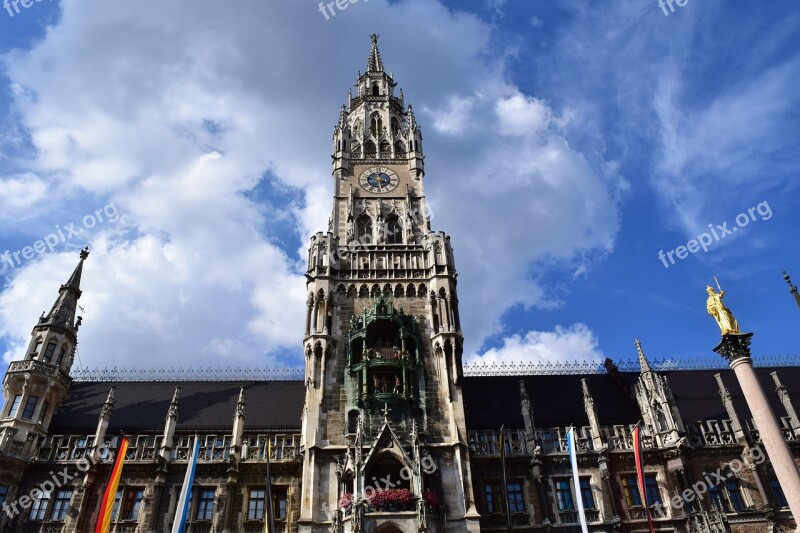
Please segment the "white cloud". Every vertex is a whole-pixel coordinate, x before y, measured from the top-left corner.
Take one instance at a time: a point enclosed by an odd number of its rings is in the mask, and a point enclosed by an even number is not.
[[[554,331],[530,331],[524,335],[514,335],[504,339],[502,346],[488,350],[482,354],[471,356],[466,362],[473,364],[509,364],[573,362],[581,362],[585,361],[600,362],[604,359],[598,340],[593,333],[586,325],[578,323],[566,328],[557,325]]]
[[[23,174],[8,176],[4,178],[0,178],[0,204],[4,209],[0,210],[0,217],[17,219],[26,214],[24,212],[44,199],[48,189],[46,181],[31,173],[25,173]]]
[[[86,319],[80,333],[82,364],[90,366],[258,365],[300,345],[304,321],[304,260],[306,235],[326,228],[332,192],[328,158],[331,130],[347,89],[366,60],[369,43],[365,31],[341,31],[344,23],[350,28],[380,28],[393,21],[380,40],[384,62],[405,89],[406,102],[416,103],[425,134],[428,196],[437,214],[434,226],[452,233],[459,267],[462,314],[470,351],[500,329],[500,315],[513,304],[546,305],[553,300],[531,275],[532,263],[559,261],[577,267],[612,248],[618,222],[617,207],[605,176],[567,142],[560,125],[566,116],[504,81],[504,57],[487,58],[490,27],[469,14],[452,12],[435,2],[413,0],[392,5],[377,1],[355,5],[327,22],[311,4],[247,2],[229,10],[210,0],[143,1],[129,6],[87,0],[62,2],[63,18],[29,51],[17,51],[4,57],[21,125],[35,144],[36,159],[18,162],[36,175],[50,176],[75,205],[79,217],[101,197],[114,202],[128,223],[100,229],[86,237],[93,250],[84,272]],[[18,356],[41,309],[49,306],[78,258],[74,252],[46,256],[21,268],[0,297],[0,332],[10,341],[6,360]],[[264,209],[247,196],[262,184],[267,173],[304,199],[303,205],[272,200],[271,211],[295,223],[302,242],[299,255],[276,244],[278,236],[265,230]],[[288,364],[301,364],[299,352]]]

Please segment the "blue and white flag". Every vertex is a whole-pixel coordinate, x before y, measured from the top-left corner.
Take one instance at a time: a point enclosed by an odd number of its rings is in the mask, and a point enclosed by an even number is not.
[[[585,516],[580,485],[576,455],[574,428],[571,427],[567,436],[567,441],[573,476],[573,484],[575,491],[575,498],[577,505],[580,524],[583,533],[588,533],[588,528]]]
[[[176,509],[176,514],[172,529],[172,533],[184,533],[190,498],[200,447],[200,440],[196,435],[192,454],[189,462],[178,502]]]

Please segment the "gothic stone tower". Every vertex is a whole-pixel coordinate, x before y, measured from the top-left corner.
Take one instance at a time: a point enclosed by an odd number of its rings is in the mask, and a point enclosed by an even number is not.
[[[18,487],[28,463],[47,435],[51,417],[55,409],[65,397],[72,382],[69,373],[72,366],[81,318],[77,313],[77,302],[81,295],[80,286],[84,260],[89,256],[88,248],[80,252],[80,261],[65,285],[60,286],[59,294],[49,313],[43,313],[33,328],[29,345],[24,359],[10,363],[2,386],[4,412],[0,413],[0,484],[8,484],[14,491]],[[5,500],[10,501],[20,495],[8,494]]]
[[[431,230],[425,203],[422,135],[410,105],[405,105],[403,94],[395,95],[396,81],[384,70],[377,44],[377,35],[373,35],[366,73],[357,76],[358,93],[343,106],[333,136],[334,203],[327,234],[320,232],[311,238],[307,276],[308,308],[305,330],[306,394],[303,417],[304,463],[299,532],[450,531],[478,531],[478,516],[472,491],[461,386],[462,341],[456,287],[456,272],[449,235]]]

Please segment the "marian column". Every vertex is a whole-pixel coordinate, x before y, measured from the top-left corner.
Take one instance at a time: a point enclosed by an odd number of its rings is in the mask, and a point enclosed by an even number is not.
[[[731,368],[735,373],[761,437],[767,455],[772,463],[777,478],[782,488],[796,523],[800,522],[800,474],[774,414],[771,409],[766,396],[753,368],[750,350],[750,343],[754,333],[741,333],[738,323],[731,312],[722,302],[725,292],[721,290],[717,294],[710,285],[707,289],[707,312],[715,318],[721,330],[722,340],[714,350],[728,360]]]

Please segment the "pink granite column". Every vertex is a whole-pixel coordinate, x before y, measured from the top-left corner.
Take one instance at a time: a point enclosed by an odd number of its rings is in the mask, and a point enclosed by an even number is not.
[[[733,360],[730,366],[735,373],[739,382],[759,433],[767,455],[770,460],[796,523],[800,522],[800,474],[784,436],[771,409],[766,396],[753,368],[751,357],[741,357]]]

